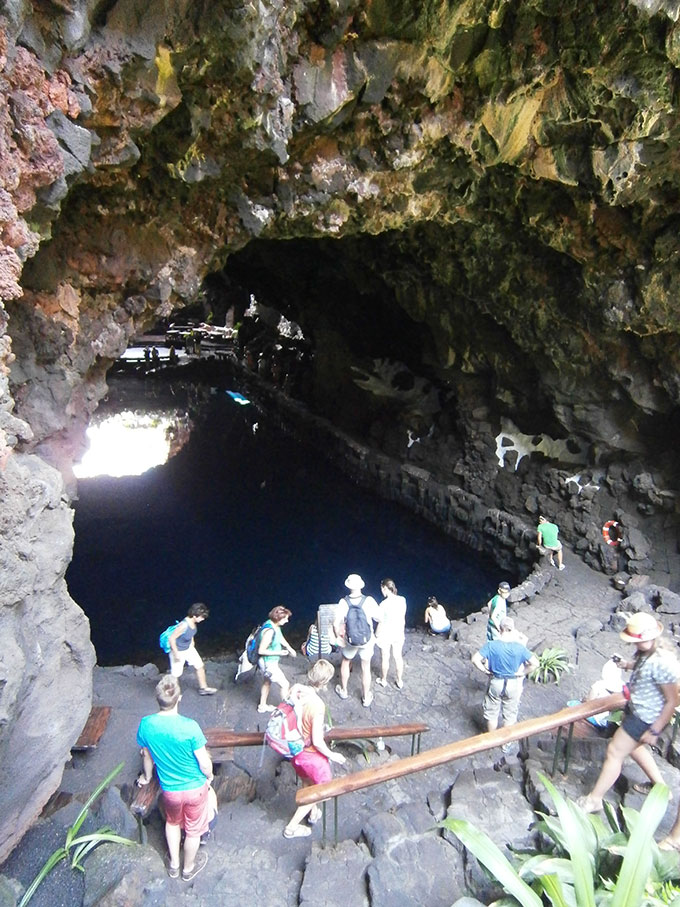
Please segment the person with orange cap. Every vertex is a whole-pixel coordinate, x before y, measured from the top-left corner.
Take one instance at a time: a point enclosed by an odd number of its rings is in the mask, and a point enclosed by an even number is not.
[[[629,756],[638,764],[653,784],[665,782],[646,744],[655,745],[661,733],[673,715],[678,701],[678,682],[680,678],[680,667],[672,653],[659,646],[659,638],[663,632],[663,626],[651,613],[639,612],[629,616],[625,629],[620,634],[621,639],[637,646],[634,658],[627,662],[616,655],[615,659],[622,669],[632,671],[628,684],[629,698],[622,722],[610,742],[600,774],[591,792],[576,802],[586,813],[597,812],[602,808],[603,797],[620,775],[625,758]]]

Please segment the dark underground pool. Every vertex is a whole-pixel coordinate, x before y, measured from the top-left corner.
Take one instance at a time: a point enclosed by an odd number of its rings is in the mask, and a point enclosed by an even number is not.
[[[205,654],[235,650],[275,604],[284,604],[294,612],[286,636],[299,646],[319,604],[335,602],[345,593],[343,582],[349,572],[359,572],[366,582],[365,592],[380,601],[380,579],[391,576],[408,602],[407,626],[421,625],[428,595],[435,595],[447,606],[450,616],[461,616],[479,608],[491,597],[500,579],[512,579],[486,557],[467,549],[409,511],[355,485],[311,447],[288,436],[256,404],[238,405],[221,389],[213,388],[187,444],[165,464],[136,477],[80,479],[75,512],[75,549],[67,577],[70,593],[89,617],[93,642],[101,665],[163,661],[157,637],[166,626],[185,615],[188,604],[204,600],[212,610],[209,620],[200,627],[196,645]]]

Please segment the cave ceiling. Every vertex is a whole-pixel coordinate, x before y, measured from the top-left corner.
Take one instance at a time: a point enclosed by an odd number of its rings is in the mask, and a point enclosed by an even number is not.
[[[401,2],[397,0],[322,0],[318,2],[14,2],[2,6],[2,80],[7,103],[1,117],[3,252],[0,285],[9,319],[4,347],[13,409],[32,429],[23,443],[55,462],[72,458],[88,416],[105,390],[105,371],[134,334],[200,298],[212,276],[220,275],[228,303],[252,294],[299,321],[316,350],[315,405],[358,427],[350,366],[381,358],[397,359],[455,395],[474,376],[496,415],[508,414],[526,431],[578,436],[602,449],[644,453],[660,424],[674,426],[680,392],[678,274],[678,3],[649,0],[579,5],[574,2]],[[344,384],[356,416],[337,410],[338,388]]]

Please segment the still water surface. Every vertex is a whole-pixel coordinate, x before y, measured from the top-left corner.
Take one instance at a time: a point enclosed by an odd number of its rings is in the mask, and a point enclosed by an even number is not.
[[[286,634],[293,645],[302,640],[319,604],[337,601],[345,592],[343,582],[349,572],[359,572],[367,583],[364,591],[380,600],[380,579],[391,576],[408,602],[407,625],[420,625],[428,594],[434,594],[447,605],[451,617],[477,610],[495,591],[498,581],[510,578],[487,559],[463,547],[412,513],[353,484],[311,448],[283,434],[256,405],[239,406],[221,390],[208,404],[204,420],[181,451],[166,464],[137,477],[81,479],[75,511],[75,551],[67,576],[70,593],[89,616],[99,664],[142,663],[159,657],[158,634],[170,623],[183,617],[190,602],[205,601],[212,611],[209,620],[200,626],[196,645],[203,654],[238,645],[274,605],[283,603],[294,612]]]

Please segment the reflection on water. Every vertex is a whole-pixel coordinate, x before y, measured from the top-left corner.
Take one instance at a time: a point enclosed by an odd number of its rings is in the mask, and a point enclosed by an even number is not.
[[[392,577],[409,604],[408,625],[421,624],[427,596],[433,594],[449,606],[450,613],[460,615],[479,608],[494,593],[499,579],[510,579],[487,560],[452,541],[428,523],[396,505],[358,487],[327,464],[318,453],[282,434],[256,405],[241,406],[222,391],[211,398],[203,418],[183,448],[166,463],[135,477],[81,479],[75,511],[76,548],[67,576],[70,592],[89,616],[100,665],[142,661],[159,656],[158,634],[194,601],[205,601],[211,609],[211,618],[199,628],[198,647],[203,652],[243,642],[249,630],[276,604],[283,603],[294,612],[288,635],[292,642],[303,638],[319,604],[339,600],[347,573],[359,572],[367,582],[365,591],[379,599],[381,578]]]

